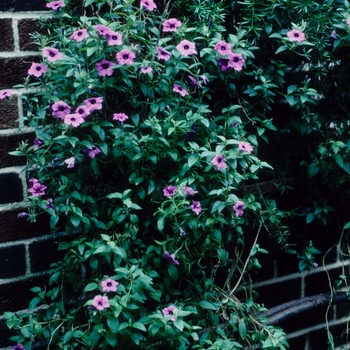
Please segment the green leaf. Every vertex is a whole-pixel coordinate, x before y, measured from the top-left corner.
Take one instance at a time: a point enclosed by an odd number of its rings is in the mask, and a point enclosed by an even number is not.
[[[179,329],[180,332],[182,332],[184,328],[184,321],[178,318],[174,321],[174,326],[178,329]]]
[[[117,332],[119,328],[119,320],[116,318],[108,318],[107,321],[108,326],[112,333],[117,333]]]
[[[176,281],[178,278],[178,271],[177,267],[171,264],[168,267],[168,272],[173,281]]]
[[[115,347],[117,342],[117,338],[115,333],[111,332],[109,332],[109,331],[105,333],[105,338],[106,340],[109,344],[110,345],[114,348]]]
[[[132,327],[140,330],[145,332],[147,331],[145,326],[141,323],[140,322],[136,322],[132,324]]]
[[[160,328],[162,328],[163,324],[158,323],[158,324],[156,323],[154,324],[152,324],[149,328],[149,334],[153,337],[157,334],[159,333]]]
[[[246,338],[247,332],[247,328],[245,323],[242,319],[239,323],[239,333],[242,339],[245,340]]]
[[[96,283],[92,282],[93,283],[89,283],[84,289],[84,292],[92,291],[98,288],[100,286]]]
[[[212,310],[216,311],[217,309],[217,307],[211,303],[207,302],[209,301],[201,300],[203,301],[199,302],[199,305],[204,309]]]
[[[307,176],[309,177],[313,177],[314,176],[319,172],[320,168],[319,164],[315,163],[311,163],[308,168]]]
[[[196,154],[192,154],[188,159],[188,165],[190,169],[198,160],[199,158],[200,157]]]
[[[275,55],[277,55],[277,54],[282,52],[288,49],[288,47],[284,45],[280,47],[276,50]]]

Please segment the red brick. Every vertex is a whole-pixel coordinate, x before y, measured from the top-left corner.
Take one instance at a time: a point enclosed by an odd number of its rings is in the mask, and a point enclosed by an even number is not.
[[[10,19],[0,19],[0,31],[1,35],[0,46],[0,51],[13,51],[14,49],[14,42],[12,24],[12,20]]]
[[[37,44],[33,43],[33,38],[32,40],[31,34],[33,34],[37,32],[43,34],[47,34],[47,29],[40,28],[39,22],[38,21],[40,20],[26,19],[21,19],[23,20],[19,20],[18,24],[19,38],[19,42],[20,50],[23,51],[36,51],[40,50],[40,48]]]

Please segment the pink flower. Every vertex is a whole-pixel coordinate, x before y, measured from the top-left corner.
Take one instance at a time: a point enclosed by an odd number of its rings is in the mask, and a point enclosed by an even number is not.
[[[171,56],[169,52],[160,47],[157,47],[158,57],[159,60],[163,60],[166,61],[170,59],[170,55]]]
[[[103,60],[97,63],[96,64],[96,68],[98,72],[99,76],[109,76],[113,75],[114,70],[110,68],[115,64],[113,62],[103,59]]]
[[[103,36],[107,34],[108,33],[112,32],[112,30],[108,27],[104,25],[100,24],[101,25],[97,25],[93,27],[98,30],[100,36]]]
[[[130,118],[124,113],[114,113],[113,116],[113,120],[116,120],[120,122],[124,122],[126,120]]]
[[[89,37],[87,30],[88,29],[79,29],[75,31],[74,31],[72,35],[70,37],[71,39],[76,41],[79,42],[83,41],[84,39]]]
[[[245,202],[239,201],[233,206],[234,212],[235,210],[236,217],[241,217],[243,214],[244,203]]]
[[[228,70],[229,66],[228,68],[228,63],[229,59],[223,58],[219,58],[218,61],[218,63],[220,67],[221,71],[225,71]]]
[[[86,121],[85,120],[85,119],[78,114],[67,114],[64,118],[64,123],[68,125],[72,125],[73,127],[77,127]]]
[[[39,183],[39,180],[35,178],[32,178],[27,181],[33,186],[35,183]]]
[[[163,28],[163,32],[176,32],[177,28],[181,26],[182,24],[183,23],[175,18],[170,18],[162,23]]]
[[[76,159],[74,156],[69,158],[65,160],[64,159],[64,163],[67,165],[67,169],[68,167],[69,169],[74,167]]]
[[[32,187],[28,190],[31,194],[32,196],[36,196],[45,195],[45,188],[46,190],[47,186],[42,185],[37,179],[30,179],[29,182],[32,180]],[[36,180],[36,182],[33,181]]]
[[[291,41],[300,42],[304,41],[305,39],[305,34],[299,30],[293,29],[287,33],[287,35]]]
[[[194,77],[193,76],[189,76],[187,77],[191,80],[192,86],[196,85],[200,87],[202,87],[202,83]],[[208,78],[204,75],[199,75],[198,77],[202,80],[204,84],[207,84],[208,80]]]
[[[84,104],[87,108],[90,113],[96,110],[101,110],[102,108],[103,97],[95,97],[87,99],[84,102]]]
[[[197,53],[196,49],[195,48],[195,43],[193,43],[187,40],[182,40],[176,47],[181,53],[183,56],[187,56],[192,55]]]
[[[241,152],[242,152],[246,151],[244,152],[252,153],[254,149],[254,147],[249,144],[245,142],[239,142],[238,145],[238,147]]]
[[[122,45],[123,44],[122,39],[122,35],[120,33],[116,32],[110,30],[110,31],[106,33],[107,42],[109,46],[120,45]]]
[[[174,196],[176,191],[176,187],[170,185],[170,186],[167,187],[163,189],[163,195],[167,197],[172,197]]]
[[[110,278],[107,279],[101,282],[101,287],[102,285],[103,292],[107,293],[108,292],[116,292],[119,282],[116,281]]]
[[[136,56],[135,53],[134,53],[129,50],[122,50],[122,51],[117,53],[116,57],[119,64],[122,65],[128,65],[133,63]]]
[[[84,105],[78,107],[77,108],[74,113],[85,119],[90,113],[90,110]]]
[[[228,168],[227,167],[226,160],[224,156],[219,154],[220,155],[216,155],[211,161],[212,164],[215,165],[217,170],[224,169]]]
[[[60,53],[58,49],[52,48],[44,48],[43,51],[43,55],[51,62],[53,62],[61,58],[62,58],[62,54]]]
[[[168,307],[163,309],[162,312],[165,317],[170,316],[171,316],[170,321],[174,321],[173,322],[177,319],[177,308],[176,310],[175,306],[172,305]]]
[[[177,84],[174,84],[173,87],[173,91],[178,93],[182,96],[184,97],[188,95],[188,93],[186,89],[185,89],[181,86]]]
[[[141,7],[146,9],[150,11],[152,11],[156,9],[157,7],[153,0],[141,0],[140,3]]]
[[[197,193],[199,192],[194,190],[190,187],[184,186],[182,188],[186,197],[188,196],[192,196]]]
[[[48,4],[47,2],[46,7],[56,11],[61,7],[65,7],[65,3],[62,1],[54,1],[49,3]]]
[[[350,27],[350,19],[347,19],[346,22],[349,27]]]
[[[34,75],[35,77],[39,77],[48,71],[47,66],[45,64],[33,63],[32,64],[29,70],[28,69],[28,74],[30,75]]]
[[[70,113],[71,111],[71,107],[63,101],[62,100],[58,102],[56,102],[51,106],[52,114],[55,118],[59,118],[64,119],[66,115]]]
[[[228,43],[224,41],[220,41],[215,45],[214,49],[222,55],[226,55],[230,53],[231,51],[231,45]]]
[[[88,156],[92,159],[94,159],[97,155],[101,153],[101,150],[97,147],[93,145],[93,146],[90,147],[92,148],[85,148],[83,152],[88,154]]]
[[[241,54],[231,53],[229,55],[229,59],[227,63],[227,66],[231,68],[234,68],[234,70],[239,71],[241,71],[244,65],[245,60],[243,58]]]
[[[11,90],[7,90],[9,89],[5,90],[1,90],[0,93],[0,99],[6,99],[4,98],[9,99],[12,95],[12,94]]]
[[[148,66],[149,67],[141,67],[141,72],[144,74],[151,73],[153,71],[152,67]]]
[[[98,296],[95,296],[92,304],[97,310],[101,311],[106,308],[110,307],[110,305],[108,301],[108,297],[106,296],[96,295]]]
[[[198,201],[192,201],[192,205],[190,207],[194,213],[196,213],[198,216],[201,211],[202,211],[200,202]]]
[[[179,261],[175,259],[176,253],[170,254],[167,250],[165,253],[166,260],[167,258],[171,263],[173,265],[179,265]]]

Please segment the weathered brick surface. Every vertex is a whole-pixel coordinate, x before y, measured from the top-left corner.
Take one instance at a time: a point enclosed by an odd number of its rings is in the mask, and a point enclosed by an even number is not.
[[[14,49],[14,41],[12,27],[12,20],[10,19],[0,19],[0,31],[1,35],[0,46],[0,51],[13,51]]]
[[[12,97],[10,101],[6,100],[7,99],[0,100],[0,129],[5,129],[14,128],[18,127],[18,120],[17,122],[18,116],[17,99],[18,98]]]
[[[22,244],[18,245],[0,248],[0,279],[16,277],[25,274],[26,270],[25,251],[25,246]]]
[[[27,210],[25,209],[16,209],[18,210],[6,211],[0,213],[0,243],[13,241],[30,238],[36,236],[50,233],[49,220],[49,215],[40,215],[35,223],[28,222],[26,218],[17,218],[18,214]]]
[[[19,41],[19,46],[21,51],[38,51],[41,49],[40,48],[37,44],[33,43],[33,39],[30,35],[37,32],[42,34],[46,34],[47,30],[40,27],[39,23],[37,22],[40,20],[26,19],[22,19],[18,21]]]
[[[46,4],[46,0],[29,0],[31,1],[25,0],[1,0],[0,3],[0,11],[6,12],[10,12],[31,11],[35,11],[44,10],[46,9],[45,4]]]
[[[2,184],[0,188],[0,204],[6,204],[23,201],[23,196],[22,183],[17,173],[2,173],[4,174],[0,174],[0,183]]]

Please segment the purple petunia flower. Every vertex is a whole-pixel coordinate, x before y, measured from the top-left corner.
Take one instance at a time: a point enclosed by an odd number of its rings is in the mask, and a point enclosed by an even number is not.
[[[45,64],[33,63],[32,64],[29,70],[28,69],[28,74],[30,75],[34,75],[35,77],[39,77],[48,71],[47,66]]]
[[[299,30],[293,29],[287,33],[288,38],[292,41],[299,42],[301,42],[305,40],[305,34]]]
[[[122,45],[123,43],[122,39],[122,35],[120,33],[116,32],[110,30],[110,31],[106,33],[106,36],[107,42],[109,46]]]
[[[124,113],[114,113],[113,116],[113,120],[116,120],[120,122],[124,122],[126,120],[130,118]]]
[[[181,53],[183,56],[187,56],[192,55],[197,53],[196,49],[195,48],[195,43],[193,43],[187,40],[182,40],[176,47]]]
[[[152,11],[156,9],[157,7],[153,0],[141,0],[140,3],[141,7],[150,11]]]
[[[219,58],[218,61],[218,63],[220,67],[221,71],[225,71],[229,69],[228,63],[229,59],[223,58]]]
[[[100,36],[104,36],[108,33],[112,32],[112,30],[108,27],[104,25],[100,24],[101,25],[97,25],[93,27],[97,30],[98,30]]]
[[[129,50],[122,50],[122,51],[117,53],[116,58],[119,64],[122,65],[128,65],[133,63],[136,56],[135,53],[134,53]]]
[[[47,201],[46,208],[48,209],[52,209],[54,210],[53,200],[52,198],[48,198]]]
[[[47,2],[46,7],[56,11],[60,9],[58,8],[65,7],[65,3],[62,1],[54,1],[49,3],[48,4]]]
[[[79,29],[75,31],[74,31],[72,35],[70,37],[71,39],[76,41],[79,42],[83,41],[84,39],[89,37],[87,30],[88,29]]]
[[[43,50],[43,54],[50,62],[54,62],[59,59],[62,58],[62,54],[60,53],[58,49],[54,48],[44,48]]]
[[[88,156],[92,159],[94,159],[97,155],[101,153],[101,150],[97,147],[93,145],[92,144],[91,148],[85,148],[83,152],[88,154]]]
[[[109,76],[113,75],[114,70],[110,68],[114,65],[114,63],[105,59],[103,59],[103,60],[97,63],[96,64],[96,68],[98,72],[99,76]]]
[[[211,161],[212,164],[215,165],[216,169],[218,170],[222,169],[226,169],[227,168],[226,159],[224,156],[219,154],[220,155],[216,155]]]
[[[348,19],[347,18],[346,23],[350,28],[350,19]]]
[[[161,60],[167,61],[169,60],[171,55],[170,54],[169,52],[164,49],[160,47],[157,47],[158,59]]]
[[[96,110],[101,110],[102,108],[103,97],[95,97],[87,99],[84,101],[84,105],[86,106],[90,113]]]
[[[335,28],[334,31],[333,29],[330,35],[330,37],[331,37],[336,40],[337,40],[337,36]]]
[[[51,107],[53,117],[62,119],[66,118],[64,117],[71,112],[71,108],[68,104],[61,100],[62,101],[55,102]]]
[[[240,217],[242,216],[244,212],[243,213],[244,206],[244,202],[240,201],[239,201],[233,206],[234,212],[235,210],[236,217]]]
[[[151,73],[153,71],[152,67],[148,66],[146,67],[141,67],[141,69],[140,69],[143,74]]]
[[[116,292],[119,282],[116,281],[110,278],[107,279],[101,282],[101,287],[102,285],[103,292],[107,293],[110,292]]]
[[[108,297],[106,296],[96,295],[98,296],[95,296],[92,304],[97,310],[101,311],[106,308],[109,308],[110,306],[109,302],[108,301]]]
[[[34,183],[39,183],[39,180],[35,178],[32,178],[27,181],[32,185],[36,184]]]
[[[85,119],[90,113],[90,110],[85,106],[87,105],[81,105],[83,106],[78,106],[75,111],[74,113],[79,115],[83,118]]]
[[[176,32],[177,28],[181,26],[182,24],[183,23],[175,18],[170,18],[162,23],[163,28],[163,32]]]
[[[198,216],[199,214],[202,210],[201,205],[199,201],[192,201],[192,205],[190,205],[190,207],[194,213],[196,213]]]
[[[192,76],[188,76],[188,77],[191,81],[192,86],[197,86],[202,87],[202,83],[194,77]],[[198,77],[202,80],[204,84],[207,84],[208,80],[208,78],[204,75],[199,75]]]
[[[34,145],[33,150],[36,151],[39,147],[42,143],[43,145],[43,143],[39,138],[35,138],[34,141]]]
[[[220,41],[215,45],[214,49],[222,55],[226,55],[230,53],[231,51],[231,44],[228,43],[224,41]]]
[[[169,307],[163,309],[162,312],[165,317],[170,316],[171,316],[169,320],[174,322],[177,318],[177,310],[174,305],[170,305]]]
[[[4,98],[9,99],[12,95],[12,94],[11,90],[5,89],[7,90],[1,90],[0,93],[0,99],[6,99]]]
[[[229,55],[229,59],[227,63],[228,67],[232,68],[237,71],[241,71],[244,65],[245,60],[244,60],[242,55],[241,54],[231,53]]]
[[[177,84],[174,84],[173,87],[173,91],[180,94],[180,95],[184,97],[188,95],[188,93],[186,89],[185,89],[181,86]]]
[[[85,119],[78,114],[67,114],[64,118],[64,124],[71,125],[74,127],[77,127],[85,122]]]
[[[26,212],[22,212],[18,214],[17,217],[18,219],[26,217],[29,217],[30,215],[30,214]]]
[[[239,142],[238,145],[238,147],[241,152],[245,152],[252,153],[254,149],[255,148],[248,143],[244,142]]]
[[[167,197],[172,197],[174,196],[176,191],[176,187],[170,185],[170,186],[167,187],[163,189],[163,195]]]
[[[194,190],[190,187],[184,186],[182,188],[186,197],[188,196],[192,196],[197,193],[199,192]]]
[[[166,260],[167,258],[171,263],[173,265],[179,265],[179,261],[175,259],[176,253],[170,254],[167,250],[165,253]]]
[[[28,191],[31,193],[32,196],[36,196],[45,195],[45,188],[46,190],[47,186],[43,185],[37,180],[37,182],[33,183],[31,189],[30,187]],[[36,180],[37,179],[30,179],[32,180]],[[30,183],[30,180],[29,181]]]
[[[65,160],[64,161],[64,162],[67,166],[68,169],[73,168],[75,164],[76,159],[74,156],[69,158]]]

